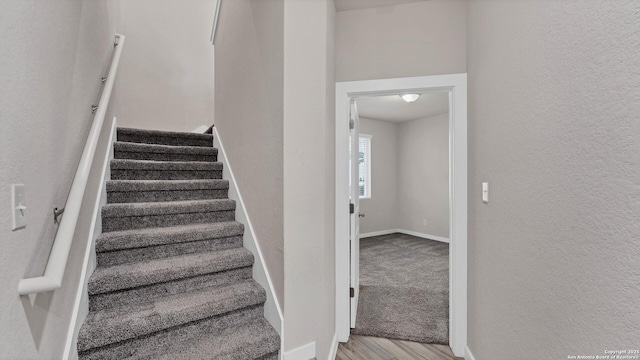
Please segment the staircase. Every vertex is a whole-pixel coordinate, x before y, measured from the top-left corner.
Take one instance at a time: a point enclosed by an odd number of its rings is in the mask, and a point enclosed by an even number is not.
[[[119,128],[114,146],[114,159],[111,163],[111,180],[107,182],[107,203],[102,210],[103,233],[96,240],[97,267],[88,284],[90,311],[79,333],[77,343],[79,359],[277,359],[280,346],[280,337],[264,318],[265,290],[252,279],[253,256],[243,245],[244,226],[235,221],[235,201],[228,199],[228,180],[222,180],[222,164],[217,162],[217,149],[213,148],[213,136],[209,134],[178,133]]]

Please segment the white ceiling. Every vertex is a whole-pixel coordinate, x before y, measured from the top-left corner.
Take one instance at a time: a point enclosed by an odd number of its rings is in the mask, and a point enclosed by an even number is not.
[[[448,102],[449,98],[448,92],[432,92],[423,94],[414,103],[407,103],[398,95],[366,97],[357,98],[356,102],[359,116],[365,118],[394,122],[401,122],[419,119],[448,112],[449,106]]]
[[[335,6],[337,11],[341,11],[361,9],[373,8],[396,5],[421,1],[427,1],[425,0],[335,0]]]

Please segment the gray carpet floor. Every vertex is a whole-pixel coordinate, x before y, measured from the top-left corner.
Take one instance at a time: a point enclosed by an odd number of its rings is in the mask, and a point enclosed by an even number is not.
[[[360,291],[356,322],[356,327],[351,330],[353,334],[437,344],[448,344],[449,324],[448,314],[449,310],[449,253],[448,244],[403,234],[393,234],[360,239]]]

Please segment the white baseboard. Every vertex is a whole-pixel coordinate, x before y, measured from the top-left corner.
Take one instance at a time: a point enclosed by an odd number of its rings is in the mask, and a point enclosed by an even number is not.
[[[193,133],[198,133],[202,134],[203,133],[211,127],[212,126],[202,125],[197,128],[191,131]]]
[[[386,235],[398,232],[397,229],[390,229],[388,230],[377,231],[373,232],[363,233],[360,234],[360,238],[364,238],[378,236]]]
[[[264,305],[265,313],[265,317],[270,324],[274,327],[281,337],[281,349],[283,349],[284,338],[283,333],[284,322],[281,307],[275,296],[275,290],[261,250],[258,244],[256,235],[244,203],[227,156],[217,128],[213,127],[214,143],[214,147],[218,148],[218,162],[223,163],[223,178],[229,180],[229,198],[236,201],[236,221],[244,224],[245,228],[243,239],[243,246],[254,254],[255,262],[253,268],[253,274],[254,280],[262,286],[266,291],[267,299]]]
[[[465,360],[476,360],[474,356],[468,346],[467,344],[465,347],[465,354],[464,356]]]
[[[337,333],[334,333],[332,340],[331,346],[330,348],[328,360],[335,360],[337,353],[338,345],[339,345],[337,337]]]
[[[316,357],[316,342],[312,342],[294,349],[288,351],[284,353],[284,360],[308,360],[312,359]]]
[[[448,243],[451,241],[447,238],[418,232],[402,229],[387,229],[389,230],[374,231],[376,232],[360,233],[360,239],[369,237],[386,235],[396,233],[400,233],[410,235],[440,242]]]
[[[116,140],[117,132],[117,119],[114,117],[108,142],[108,150],[104,158],[102,167],[100,191],[96,193],[96,198],[92,216],[92,223],[89,231],[78,288],[73,307],[63,355],[63,359],[72,360],[78,359],[77,346],[77,339],[79,331],[89,312],[89,303],[87,287],[88,283],[88,278],[92,274],[96,267],[95,241],[102,232],[102,227],[101,208],[107,202],[106,185],[106,181],[110,179],[110,169],[109,164],[114,156],[114,149],[113,144]]]
[[[437,241],[441,242],[448,243],[450,242],[449,238],[446,238],[438,236],[407,230],[401,229],[396,229],[396,231],[400,233],[414,236]]]

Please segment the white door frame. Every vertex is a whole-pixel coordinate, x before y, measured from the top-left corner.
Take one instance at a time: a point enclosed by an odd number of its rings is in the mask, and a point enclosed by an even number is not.
[[[345,342],[349,340],[350,326],[350,313],[349,282],[350,278],[349,259],[349,213],[348,172],[349,100],[356,97],[408,93],[422,93],[432,91],[449,91],[449,155],[450,237],[449,254],[450,272],[449,291],[449,342],[455,356],[464,356],[467,334],[467,74],[463,73],[445,75],[343,82],[336,83],[336,134],[335,171],[336,175],[335,192],[335,231],[336,293],[336,333],[338,341]]]

